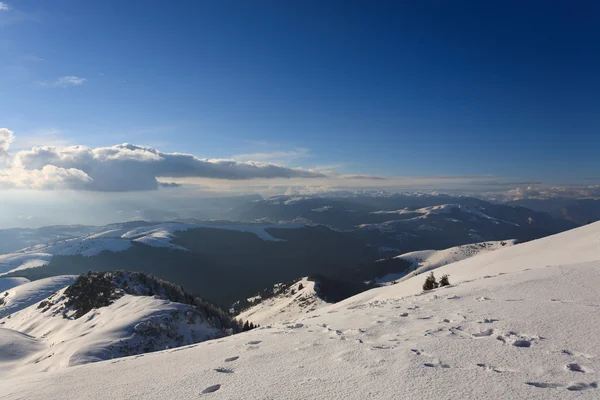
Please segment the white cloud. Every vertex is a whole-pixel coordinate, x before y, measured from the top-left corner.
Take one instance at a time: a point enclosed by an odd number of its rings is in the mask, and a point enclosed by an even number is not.
[[[557,186],[535,187],[534,186],[520,187],[508,191],[503,195],[510,200],[535,199],[568,198],[600,198],[600,185],[590,185],[586,186],[574,185],[561,185]]]
[[[0,11],[5,11],[9,10],[9,8],[7,4],[2,2],[0,2]]]
[[[86,78],[74,76],[64,76],[58,78],[54,81],[47,82],[41,82],[42,87],[43,86],[57,87],[80,86],[88,80]]]
[[[10,147],[10,146],[14,139],[14,135],[13,132],[6,128],[0,128],[0,159],[2,159],[8,156],[8,151]]]
[[[9,168],[0,172],[0,184],[6,187],[46,189],[66,189],[113,192],[156,190],[160,187],[176,187],[178,182],[159,182],[158,178],[205,178],[235,181],[256,179],[291,178],[319,178],[325,176],[320,173],[303,169],[288,168],[268,163],[213,159],[200,159],[190,154],[176,153],[164,153],[150,147],[126,144],[109,147],[91,148],[84,146],[57,147],[49,146],[35,147],[30,150],[16,152]]]

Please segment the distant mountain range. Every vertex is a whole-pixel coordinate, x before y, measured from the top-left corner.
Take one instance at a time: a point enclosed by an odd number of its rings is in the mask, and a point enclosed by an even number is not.
[[[148,273],[186,287],[191,293],[226,307],[238,300],[245,299],[278,282],[288,282],[303,276],[321,276],[326,279],[358,285],[392,274],[410,273],[410,263],[392,257],[419,250],[438,250],[473,243],[514,239],[520,242],[542,237],[575,227],[577,223],[518,206],[499,205],[468,197],[435,196],[429,195],[351,194],[346,193],[336,196],[279,196],[265,200],[253,198],[227,212],[228,221],[206,221],[190,218],[169,222],[134,221],[98,227],[53,227],[36,229],[34,246],[0,255],[0,275],[26,278],[32,280],[59,275],[78,275],[88,271],[127,270]],[[40,233],[49,231],[49,240],[37,245],[45,236]]]
[[[552,198],[550,199],[530,199],[518,200],[506,203],[510,205],[517,205],[530,208],[534,210],[546,212],[556,217],[577,223],[582,225],[600,220],[600,199],[580,199]]]

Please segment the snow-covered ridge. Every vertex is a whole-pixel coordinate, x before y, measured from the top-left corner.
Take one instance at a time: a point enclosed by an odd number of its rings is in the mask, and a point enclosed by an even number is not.
[[[237,323],[199,300],[193,300],[197,306],[175,302],[168,298],[179,298],[186,301],[192,301],[193,297],[183,292],[181,288],[142,274],[125,272],[107,272],[84,275],[72,283],[76,277],[58,277],[21,285],[20,289],[9,295],[6,309],[1,307],[0,322],[0,349],[10,350],[3,341],[13,341],[24,349],[18,351],[22,356],[9,358],[0,353],[0,374],[12,374],[22,368],[32,371],[45,371],[109,359],[197,343],[205,340],[224,336],[238,330]],[[16,332],[27,337],[25,342]],[[228,329],[227,324],[234,324]]]
[[[0,275],[19,270],[47,265],[55,255],[69,256],[76,255],[81,255],[89,257],[95,256],[104,251],[119,252],[124,251],[132,247],[134,243],[180,251],[188,251],[183,247],[170,243],[177,232],[200,228],[228,230],[253,233],[263,240],[274,241],[282,241],[269,234],[265,229],[274,228],[293,229],[305,226],[300,224],[227,224],[223,223],[211,224],[160,223],[140,226],[133,228],[127,226],[119,227],[112,226],[107,229],[77,238],[60,241],[54,243],[38,245],[8,254],[0,254]]]
[[[518,224],[508,221],[501,220],[488,215],[484,212],[485,210],[476,207],[457,204],[444,204],[442,205],[430,206],[412,210],[404,209],[389,211],[384,210],[372,212],[371,214],[382,215],[392,214],[397,215],[406,215],[408,218],[397,220],[387,221],[383,223],[375,224],[361,224],[358,228],[369,229],[385,229],[386,225],[393,225],[405,222],[412,222],[420,220],[425,220],[434,215],[451,215],[457,213],[464,213],[472,215],[472,218],[477,218],[487,220],[495,224],[503,223],[518,226]],[[460,223],[460,220],[449,218],[445,219],[452,222]]]
[[[273,296],[262,300],[260,295],[247,299],[252,305],[236,317],[242,320],[248,320],[256,324],[263,325],[295,319],[304,314],[315,310],[329,304],[319,297],[315,290],[315,282],[305,277],[287,285],[283,284],[276,284],[273,289]]]
[[[0,318],[15,313],[41,301],[61,289],[69,285],[74,282],[77,276],[73,275],[62,275],[38,280],[21,284],[0,292]],[[0,278],[1,279],[13,279],[15,278]]]
[[[431,270],[484,253],[493,251],[518,244],[516,240],[506,240],[504,241],[494,241],[477,243],[458,246],[442,250],[426,250],[411,252],[394,257],[392,258],[409,261],[411,264],[411,271],[407,274],[404,273],[390,274],[376,280],[378,284],[389,284],[398,280],[401,281],[409,279],[412,277]]]
[[[29,282],[29,279],[25,278],[17,277],[3,277],[5,278],[0,277],[0,295],[1,295],[6,291],[15,287]]]

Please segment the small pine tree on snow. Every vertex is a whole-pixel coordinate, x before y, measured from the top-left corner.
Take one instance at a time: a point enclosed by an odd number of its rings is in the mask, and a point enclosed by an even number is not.
[[[303,290],[304,287],[301,282],[298,287],[298,291]]]
[[[243,326],[242,331],[248,331],[250,330],[250,326],[248,321],[246,321]]]
[[[433,272],[431,272],[429,276],[426,279],[423,285],[423,290],[426,291],[434,289],[438,287],[438,283],[437,283]]]
[[[450,285],[449,280],[449,275],[445,274],[444,274],[441,278],[439,282],[439,287]]]

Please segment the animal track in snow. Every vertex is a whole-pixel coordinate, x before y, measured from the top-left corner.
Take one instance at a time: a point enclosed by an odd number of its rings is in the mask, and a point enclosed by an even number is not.
[[[202,391],[202,394],[212,393],[218,391],[221,387],[220,383],[215,385],[213,385],[206,388]]]

